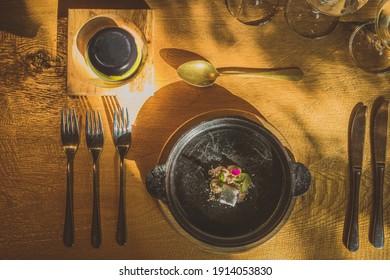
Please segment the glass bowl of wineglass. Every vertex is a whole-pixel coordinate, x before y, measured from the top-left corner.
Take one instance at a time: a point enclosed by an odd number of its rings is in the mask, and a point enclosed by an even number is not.
[[[345,15],[353,13],[365,5],[368,0],[287,0],[285,10],[285,16],[291,28],[300,35],[307,38],[314,39],[322,38],[330,34],[337,26],[339,21],[339,17]]]
[[[241,22],[248,25],[257,26],[262,25],[268,23],[271,19],[275,17],[278,12],[279,0],[225,0],[226,5],[231,15]]]
[[[345,15],[351,14],[363,7],[368,1],[369,0],[307,0],[308,2],[320,12],[326,15],[333,16],[337,16],[339,17]]]
[[[349,51],[356,65],[363,70],[369,73],[376,74],[385,74],[390,73],[390,0],[382,0],[378,7],[374,21],[367,22],[357,26],[351,36],[349,44]]]

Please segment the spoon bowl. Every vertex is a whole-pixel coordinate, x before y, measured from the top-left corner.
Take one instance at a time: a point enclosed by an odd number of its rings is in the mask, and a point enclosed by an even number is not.
[[[303,79],[303,73],[301,69],[297,68],[276,69],[270,70],[266,69],[262,69],[254,71],[248,71],[243,68],[239,68],[243,71],[218,71],[213,65],[206,61],[200,60],[194,60],[180,65],[177,69],[178,74],[183,80],[192,85],[200,87],[207,87],[212,85],[216,81],[219,76],[224,75],[233,75],[247,77],[255,77],[272,79],[276,80],[299,81]]]

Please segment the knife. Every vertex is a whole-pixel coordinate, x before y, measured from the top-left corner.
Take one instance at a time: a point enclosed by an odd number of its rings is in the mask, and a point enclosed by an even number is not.
[[[347,215],[347,223],[348,221],[346,247],[352,252],[356,252],[359,247],[358,218],[359,206],[359,194],[360,182],[362,171],[363,152],[365,139],[366,115],[367,107],[360,103],[357,105],[355,113],[352,117],[352,122],[350,123],[349,138],[349,155],[351,180],[351,184],[349,210],[349,215]]]
[[[374,247],[378,248],[382,248],[384,244],[383,212],[383,188],[385,165],[387,137],[388,115],[388,101],[383,99],[377,107],[377,111],[373,112],[374,116],[372,128],[372,149],[373,159],[374,181],[374,194],[373,217],[370,240]]]

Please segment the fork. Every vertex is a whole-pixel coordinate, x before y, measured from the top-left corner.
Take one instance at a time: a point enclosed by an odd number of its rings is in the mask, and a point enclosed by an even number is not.
[[[74,225],[73,202],[73,168],[74,158],[78,148],[80,140],[80,133],[79,129],[78,120],[75,110],[63,109],[61,116],[61,138],[63,147],[67,157],[67,182],[66,205],[65,221],[64,225],[63,240],[64,245],[71,248],[74,244]]]
[[[104,143],[104,133],[102,121],[101,116],[99,111],[90,110],[86,112],[86,140],[87,146],[92,156],[93,162],[93,214],[92,219],[91,242],[93,247],[98,248],[101,246],[102,240],[102,235],[100,213],[99,190],[99,159]]]
[[[131,144],[131,125],[129,120],[129,116],[127,108],[120,109],[115,109],[114,114],[113,129],[114,139],[114,143],[118,152],[120,156],[120,188],[119,205],[118,216],[117,229],[116,240],[119,245],[125,245],[127,241],[127,234],[126,211],[125,196],[126,180],[125,165],[124,158],[128,151]]]

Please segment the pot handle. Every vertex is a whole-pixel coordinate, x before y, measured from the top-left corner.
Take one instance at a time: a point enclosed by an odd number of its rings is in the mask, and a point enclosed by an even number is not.
[[[167,204],[166,185],[165,187],[166,172],[167,172],[165,163],[154,167],[148,174],[146,178],[146,187],[150,195],[162,201]]]
[[[299,162],[291,162],[290,165],[290,170],[291,174],[293,191],[293,195],[296,197],[302,195],[307,192],[310,186],[311,182],[311,175],[309,169],[303,164]]]

